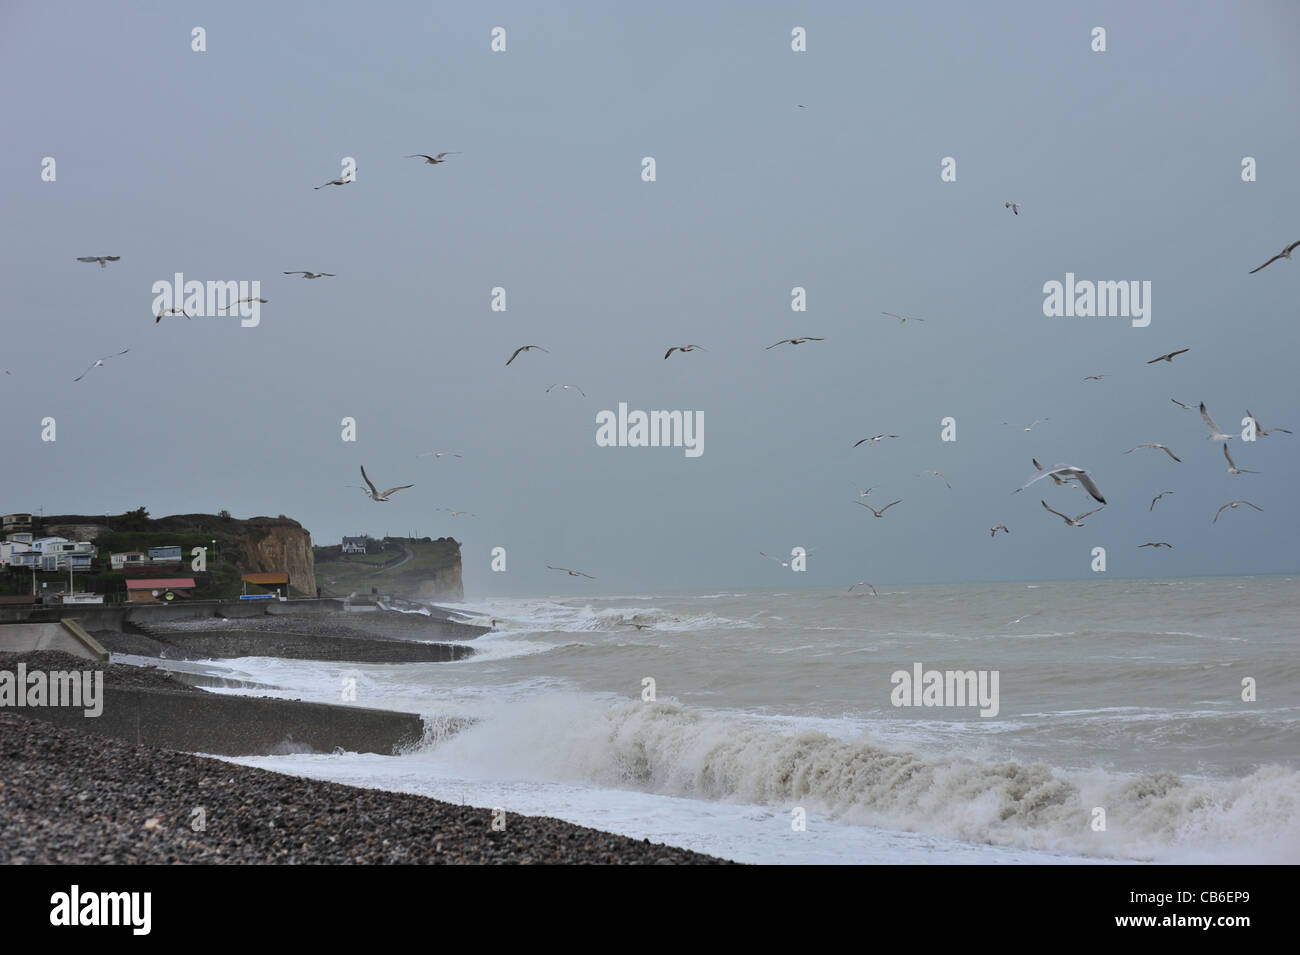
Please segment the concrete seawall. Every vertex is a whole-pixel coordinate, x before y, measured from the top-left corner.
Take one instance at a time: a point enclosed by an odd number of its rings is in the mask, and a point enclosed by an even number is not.
[[[374,610],[369,613],[350,613],[344,600],[332,598],[312,598],[287,601],[188,601],[171,604],[140,603],[136,604],[17,607],[0,607],[0,623],[56,623],[62,619],[76,619],[86,631],[130,632],[133,625],[144,627],[182,621],[216,618],[237,619],[290,616],[333,617],[373,633],[408,639],[431,637],[471,640],[490,629],[447,619]]]
[[[219,659],[257,656],[359,663],[451,662],[472,656],[476,651],[462,644],[424,643],[386,639],[373,640],[321,635],[234,629],[223,629],[219,632],[144,631],[150,636],[180,650],[187,656]]]
[[[194,692],[104,686],[104,710],[99,717],[86,717],[80,707],[47,707],[16,708],[13,712],[81,731],[167,749],[231,756],[311,751],[329,753],[336,749],[392,755],[423,739],[424,724],[417,714],[327,704]]]
[[[0,653],[19,653],[42,650],[52,650],[65,652],[77,657],[107,662],[110,653],[78,624],[77,620],[67,619],[58,622],[42,623],[13,623],[0,625]]]

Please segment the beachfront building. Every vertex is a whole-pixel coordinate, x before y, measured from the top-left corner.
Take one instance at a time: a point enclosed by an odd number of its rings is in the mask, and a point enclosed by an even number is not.
[[[180,562],[182,558],[181,555],[182,548],[178,545],[168,545],[148,548],[149,559],[153,562]]]
[[[0,567],[11,565],[16,563],[14,559],[16,555],[26,553],[30,550],[30,542],[24,542],[10,540],[0,542]]]
[[[119,552],[110,554],[110,566],[112,570],[117,571],[146,566],[149,562],[148,554],[142,552]]]
[[[40,554],[39,569],[50,572],[66,570],[70,568],[74,571],[89,571],[95,555],[95,547],[93,543],[84,541],[70,541],[64,538],[38,538],[31,547]]]
[[[6,535],[6,541],[12,543],[22,543],[30,545],[33,541],[33,534],[29,532],[11,533]]]
[[[58,571],[89,572],[92,568],[93,554],[77,553],[47,553],[41,555],[38,567],[42,572],[54,572]]]
[[[366,539],[364,536],[360,537],[346,537],[345,535],[342,539],[341,553],[346,554],[366,554]]]
[[[14,531],[29,531],[33,529],[33,516],[29,513],[4,514],[0,519],[0,528],[6,535]]]
[[[289,582],[289,576],[287,572],[256,572],[243,574],[241,578],[244,584],[244,594],[248,596],[248,584],[252,584],[269,592],[273,592],[277,595],[288,596]]]
[[[126,581],[128,602],[167,602],[172,600],[191,596],[196,584],[193,578],[141,578]]]

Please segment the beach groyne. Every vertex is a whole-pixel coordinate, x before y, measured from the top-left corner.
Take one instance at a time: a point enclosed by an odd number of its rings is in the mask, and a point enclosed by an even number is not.
[[[135,744],[189,752],[231,756],[281,754],[297,752],[331,753],[336,750],[394,755],[423,739],[424,722],[415,714],[329,704],[181,690],[104,687],[103,713],[96,717],[86,717],[81,709],[69,707],[46,707],[24,710],[25,714],[67,728],[120,739]]]

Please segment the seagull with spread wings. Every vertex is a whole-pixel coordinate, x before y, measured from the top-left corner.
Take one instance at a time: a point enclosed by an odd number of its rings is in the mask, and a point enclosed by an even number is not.
[[[431,156],[426,154],[413,154],[402,157],[405,158],[421,158],[425,160],[427,164],[435,165],[443,163],[446,161],[443,157],[449,155],[460,154],[460,151],[444,151],[435,156]]]
[[[859,581],[852,585],[847,592],[851,593],[857,586],[865,586],[871,589],[872,596],[879,596],[873,585],[866,581]]]
[[[805,342],[814,341],[824,341],[824,338],[812,337],[803,337],[799,338],[790,338],[781,340],[766,348],[765,350],[769,350],[778,346],[778,345],[788,343],[792,345],[798,345]]]
[[[1107,503],[1087,470],[1073,466],[1065,465],[1057,465],[1051,469],[1041,470],[1031,478],[1013,493],[1018,493],[1042,478],[1055,475],[1068,476],[1078,480],[1084,488],[1094,499],[1103,504]]]
[[[1165,496],[1175,492],[1171,490],[1167,490],[1162,492],[1152,499],[1148,512],[1153,511],[1155,503]]]
[[[678,351],[685,353],[695,350],[708,350],[701,346],[693,344],[683,346],[673,346],[668,349],[664,356],[665,360],[673,354],[673,352]]]
[[[1277,427],[1267,430],[1263,429],[1258,421],[1247,408],[1247,416],[1253,424],[1257,436],[1262,437],[1275,432],[1279,432],[1291,434],[1294,433],[1287,429]]]
[[[1004,208],[1010,208],[1014,214],[1018,216],[1018,211],[1019,203],[1011,201],[1006,201],[1004,204]]]
[[[882,311],[882,315],[888,316],[897,319],[900,324],[904,324],[908,321],[923,322],[926,320],[925,319],[901,315],[894,313],[886,312]]]
[[[870,510],[876,518],[881,518],[886,511],[893,506],[902,502],[901,499],[893,502],[878,510],[860,501],[854,502]]]
[[[1279,253],[1271,258],[1261,265],[1254,269],[1250,270],[1249,274],[1253,274],[1261,270],[1279,259],[1291,259],[1293,250],[1300,246],[1300,240],[1286,247]]]
[[[1188,352],[1191,348],[1186,348],[1174,351],[1157,357],[1146,362],[1148,364],[1153,364],[1161,361],[1172,362],[1173,358],[1184,353]]]
[[[549,394],[554,389],[558,387],[562,390],[567,390],[572,389],[577,391],[582,397],[586,397],[585,393],[579,386],[568,384],[553,384],[547,388],[545,393]]]
[[[1211,432],[1209,439],[1215,441],[1228,442],[1235,436],[1223,433],[1209,415],[1204,402],[1201,402],[1199,406],[1200,413],[1204,421]]]
[[[1010,533],[1008,528],[1004,524],[994,525],[990,530],[991,537],[995,537],[997,532],[1000,530],[1008,534]]]
[[[1160,548],[1161,547],[1172,548],[1172,545],[1166,542],[1148,542],[1138,546],[1140,549],[1146,547]]]
[[[306,279],[316,279],[320,277],[334,277],[334,273],[315,272],[299,270],[293,271],[286,271],[282,273],[287,275],[300,274]]]
[[[546,565],[547,569],[564,572],[571,576],[575,577],[579,576],[594,580],[595,578],[588,574],[565,568]]]
[[[95,360],[81,375],[74,379],[74,382],[78,382],[84,378],[90,371],[97,367],[101,367],[108,358],[116,357],[127,353],[130,349],[124,349],[121,352]]]
[[[886,434],[882,433],[871,437],[861,439],[852,446],[855,448],[867,442],[869,446],[873,446],[884,439],[891,438],[898,438],[899,436],[895,434]]]
[[[1181,463],[1181,459],[1176,456],[1167,446],[1157,443],[1142,443],[1122,453],[1128,454],[1143,448],[1147,448],[1163,450],[1167,454],[1176,462]]]
[[[1049,475],[1056,486],[1077,486],[1073,480],[1068,480],[1057,474],[1051,473]],[[1030,459],[1035,469],[1040,472],[1045,470],[1034,457]]]
[[[518,347],[505,364],[508,366],[522,352],[534,350],[540,350],[549,354],[548,350],[540,346],[532,345],[526,345]]]
[[[361,466],[361,472],[368,489],[367,492],[371,499],[378,502],[387,502],[390,495],[400,490],[409,488],[415,485],[406,485],[393,487],[386,490],[381,493],[377,489],[373,482],[368,478],[363,466]]]
[[[1257,474],[1261,472],[1251,470],[1238,468],[1235,464],[1228,449],[1228,444],[1224,443],[1222,446],[1225,457],[1228,463],[1227,473],[1232,475],[1245,474]]]
[[[98,263],[101,269],[106,268],[107,262],[116,262],[120,260],[120,256],[85,256],[83,257],[77,257],[76,261],[90,263]]]
[[[174,308],[163,309],[158,312],[155,317],[155,324],[160,323],[163,317],[170,316],[177,316],[182,315],[188,319],[193,319],[183,308],[172,307]]]
[[[313,188],[317,190],[330,186],[340,186],[348,184],[354,181],[353,178],[341,176],[319,186]]]
[[[1218,518],[1225,509],[1235,509],[1240,505],[1244,504],[1253,508],[1262,513],[1263,509],[1247,501],[1233,501],[1224,505],[1219,508],[1212,523],[1217,523]]]
[[[1098,508],[1094,509],[1072,518],[1064,514],[1053,509],[1044,500],[1040,502],[1045,509],[1061,518],[1071,527],[1080,527],[1084,526],[1082,522],[1084,519],[1102,509]]]

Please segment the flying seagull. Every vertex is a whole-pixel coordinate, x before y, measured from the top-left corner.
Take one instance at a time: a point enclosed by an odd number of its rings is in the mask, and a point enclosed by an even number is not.
[[[892,502],[879,510],[877,510],[860,501],[855,502],[871,511],[876,518],[881,518],[888,509],[896,504],[901,503],[901,499]]]
[[[155,324],[160,323],[161,319],[168,315],[183,315],[188,319],[193,318],[182,308],[173,308],[161,310],[155,315]]]
[[[940,472],[933,470],[929,471],[919,472],[918,476],[923,476],[927,475],[931,476],[935,476],[943,479],[946,486],[951,490],[951,486],[944,475]]]
[[[1175,461],[1181,463],[1181,459],[1176,456],[1167,446],[1157,443],[1142,443],[1122,453],[1127,454],[1142,448],[1149,448],[1162,450],[1167,454]]]
[[[926,320],[909,316],[905,316],[894,313],[882,312],[881,314],[898,319],[899,323],[902,324],[908,321],[924,322]]]
[[[1300,240],[1285,248],[1279,253],[1268,260],[1260,266],[1252,270],[1247,274],[1253,274],[1261,270],[1273,262],[1283,258],[1290,259],[1292,251],[1300,246]]]
[[[679,351],[683,353],[689,352],[697,349],[708,351],[701,346],[692,344],[693,345],[681,346],[675,346],[668,349],[664,356],[665,361],[674,351]]]
[[[1033,428],[1039,423],[1045,422],[1050,420],[1050,418],[1040,418],[1034,420],[1031,425],[1022,429],[1022,431],[1027,433],[1032,431]],[[1010,422],[1006,421],[1002,421],[1002,425],[1010,425]]]
[[[1162,492],[1152,499],[1149,511],[1153,511],[1155,503],[1165,496],[1174,493],[1171,489],[1166,491]]]
[[[1049,475],[1052,479],[1055,485],[1060,486],[1076,486],[1072,480],[1067,480],[1054,473]],[[1032,465],[1039,471],[1043,471],[1044,469],[1035,458],[1031,458]]]
[[[861,439],[852,446],[855,448],[865,443],[869,443],[869,446],[873,446],[882,440],[888,438],[898,438],[899,436],[895,434],[883,434]]]
[[[760,551],[760,555],[779,564],[783,567],[789,567],[790,563],[786,561],[782,561],[777,558]],[[813,553],[816,550],[815,549],[805,549],[804,552],[805,555]]]
[[[1173,358],[1184,353],[1188,352],[1191,348],[1186,348],[1174,351],[1157,357],[1146,362],[1148,364],[1153,364],[1161,361],[1172,362]]]
[[[1228,463],[1227,473],[1234,475],[1241,474],[1256,474],[1261,472],[1245,469],[1241,469],[1236,466],[1229,452],[1227,443],[1223,443],[1222,447]]]
[[[83,262],[97,262],[102,270],[108,262],[116,262],[120,260],[120,256],[85,256],[83,257],[77,257],[76,261]]]
[[[860,586],[865,586],[870,588],[873,596],[879,596],[873,585],[865,581],[859,581],[852,585],[847,592],[852,592],[855,587]]]
[[[804,337],[800,338],[790,338],[779,341],[768,347],[764,350],[769,350],[776,347],[781,344],[787,343],[795,345],[810,341],[823,341],[823,338],[813,337]]]
[[[1077,478],[1084,488],[1094,499],[1103,504],[1107,503],[1087,470],[1073,466],[1063,465],[1058,465],[1051,469],[1040,471],[1029,479],[1016,493],[1023,490],[1044,477],[1060,474]]]
[[[476,517],[476,515],[470,512],[463,511],[459,511],[449,508],[443,508],[454,518],[464,516]]]
[[[859,499],[867,498],[872,490],[874,490],[874,486],[863,490],[859,489]]]
[[[79,376],[73,382],[79,382],[88,372],[96,367],[103,366],[104,362],[107,358],[116,357],[127,353],[130,349],[126,349],[114,355],[106,356],[95,361]]]
[[[387,502],[390,495],[400,490],[412,487],[414,485],[407,485],[392,487],[380,493],[375,486],[367,476],[363,466],[361,466],[361,472],[368,488],[367,492],[371,499],[378,502]]]
[[[1263,509],[1247,501],[1232,501],[1219,508],[1212,523],[1216,523],[1219,517],[1224,510],[1229,508],[1236,509],[1240,504],[1245,504],[1253,508],[1261,513]]]
[[[1106,375],[1091,375],[1093,376],[1088,376],[1083,379],[1084,381],[1095,380],[1099,381],[1103,379]]]
[[[257,297],[244,297],[226,306],[221,310],[227,310],[243,303],[255,303],[266,304],[270,301],[263,298]]]
[[[1274,432],[1280,432],[1290,434],[1294,433],[1292,431],[1278,427],[1268,430],[1264,430],[1258,421],[1247,408],[1247,414],[1254,426],[1256,435],[1262,437]]]
[[[440,458],[445,455],[450,455],[459,458],[463,457],[463,453],[458,451],[436,450],[422,453],[416,456],[433,456],[436,458]]]
[[[1146,547],[1158,548],[1163,547],[1172,548],[1172,545],[1166,542],[1149,542],[1139,545],[1139,549]]]
[[[300,270],[293,271],[286,271],[282,274],[300,274],[306,279],[316,279],[323,276],[328,277],[334,277],[334,273],[315,272]]]
[[[413,154],[402,157],[405,158],[423,158],[427,164],[439,164],[447,161],[442,157],[455,154],[460,154],[460,151],[444,151],[435,156],[431,156],[424,154]]]
[[[527,351],[535,349],[550,353],[547,349],[534,345],[524,345],[517,348],[505,364],[508,366],[521,352]]]
[[[317,190],[330,186],[342,186],[350,183],[354,180],[350,178],[339,177],[319,186],[313,188]]]
[[[579,576],[594,580],[595,578],[588,574],[565,568],[546,565],[547,569],[565,572],[570,576]]]
[[[1169,400],[1185,410],[1193,410],[1190,406],[1175,399],[1172,398]]]
[[[1004,532],[1009,534],[1009,529],[1004,524],[999,524],[990,529],[991,537],[995,537],[997,532],[1000,530]]]
[[[1076,527],[1083,527],[1082,522],[1084,519],[1100,510],[1102,508],[1097,508],[1073,518],[1052,509],[1045,501],[1039,501],[1045,509],[1063,519],[1069,526]]]
[[[1018,203],[1010,201],[1004,202],[1004,208],[1008,208],[1012,209],[1013,213],[1018,216]]]
[[[545,393],[549,394],[554,389],[558,387],[563,390],[567,390],[571,388],[577,391],[582,397],[586,397],[585,392],[579,387],[575,385],[565,384],[553,384],[547,388]]]
[[[1233,436],[1223,433],[1214,422],[1209,415],[1204,402],[1200,402],[1199,409],[1202,417],[1211,432],[1210,440],[1227,442],[1231,440]]]

